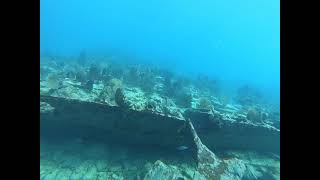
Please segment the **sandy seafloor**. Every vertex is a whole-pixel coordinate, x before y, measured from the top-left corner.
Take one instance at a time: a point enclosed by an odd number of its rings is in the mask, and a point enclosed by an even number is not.
[[[122,179],[136,179],[146,173],[146,169],[149,169],[155,161],[160,160],[168,164],[178,166],[189,171],[190,175],[195,167],[195,165],[187,152],[179,151],[175,150],[171,152],[166,152],[155,149],[147,149],[144,147],[130,146],[126,146],[114,144],[106,144],[95,142],[86,142],[80,139],[65,139],[63,143],[61,140],[57,141],[50,139],[42,138],[40,145],[40,180],[47,180],[53,179],[60,180],[89,180]]]
[[[40,180],[109,180],[119,180],[136,180],[143,179],[143,177],[156,161],[160,160],[166,164],[173,167],[186,177],[192,178],[196,165],[188,151],[183,151],[173,150],[169,152],[164,150],[135,146],[126,146],[118,144],[107,144],[99,142],[89,142],[79,138],[66,138],[63,140],[55,140],[47,138],[41,138],[40,147]],[[275,179],[280,179],[280,160],[252,153],[240,153],[234,152],[237,153],[239,158],[251,165],[260,165],[267,168],[272,167],[273,171],[277,178]]]

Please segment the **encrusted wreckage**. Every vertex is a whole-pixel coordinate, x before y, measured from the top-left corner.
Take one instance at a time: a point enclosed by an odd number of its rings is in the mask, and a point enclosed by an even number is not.
[[[219,159],[210,149],[255,149],[277,153],[279,148],[279,130],[273,127],[252,125],[254,124],[226,120],[211,110],[195,109],[186,110],[182,118],[163,114],[149,109],[137,110],[130,108],[130,106],[114,106],[103,103],[91,102],[52,96],[41,95],[40,102],[41,131],[45,133],[55,133],[64,129],[69,129],[62,132],[77,133],[83,135],[84,132],[88,133],[87,136],[105,141],[138,145],[147,145],[173,149],[179,146],[184,146],[188,147],[194,151],[194,155],[197,162],[197,170],[194,174],[192,179],[240,179],[244,177],[248,167],[239,160],[235,158],[228,160]],[[161,173],[166,166],[160,161],[154,164],[155,167],[146,175],[145,179],[152,178],[158,169]],[[92,131],[81,131],[83,129],[92,129]],[[178,175],[171,175],[179,180]],[[176,173],[176,172],[168,170],[168,172]],[[128,102],[121,102],[127,104],[131,104]]]
[[[69,69],[66,73],[64,68],[59,74],[57,69],[50,66],[43,66],[47,69],[40,75],[40,106],[41,134],[75,135],[77,137],[85,137],[103,142],[113,142],[123,144],[149,146],[167,149],[187,149],[191,151],[197,164],[197,169],[188,179],[256,179],[261,176],[239,158],[222,159],[215,152],[232,150],[243,150],[265,152],[279,154],[280,148],[280,125],[274,124],[279,115],[266,112],[262,108],[258,107],[248,109],[232,104],[222,103],[212,95],[207,95],[194,86],[189,86],[187,81],[173,79],[170,74],[165,72],[159,73],[155,70],[139,70],[135,68],[129,69],[130,79],[123,75],[122,69],[112,68],[100,70],[95,65],[88,68],[74,66],[80,69],[84,69],[85,71]],[[144,180],[167,179],[180,179],[185,176],[160,160],[155,162],[143,178]],[[86,57],[82,55],[80,59]]]

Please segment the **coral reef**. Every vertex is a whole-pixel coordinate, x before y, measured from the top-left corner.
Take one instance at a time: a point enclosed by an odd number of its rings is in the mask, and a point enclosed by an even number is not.
[[[164,95],[172,98],[176,97],[179,92],[183,87],[183,82],[179,80],[174,78],[170,73],[167,73],[165,77],[164,78],[163,87],[164,85]]]
[[[77,71],[75,74],[75,80],[82,83],[86,82],[86,75],[84,71]]]
[[[207,98],[202,97],[201,99],[200,97],[199,103],[197,107],[197,108],[204,109],[209,109],[209,110],[213,109],[213,105],[212,105],[210,100]]]
[[[83,84],[83,88],[88,91],[90,91],[88,92],[92,91],[94,83],[94,81],[93,80],[89,80]]]
[[[115,94],[115,101],[117,104],[119,106],[123,108],[127,108],[129,106],[127,102],[124,94],[122,89],[121,88],[117,88]]]
[[[187,156],[194,154],[199,166],[195,169],[172,165],[166,161],[155,159],[149,162],[149,168],[140,172],[126,176],[120,173],[121,167],[111,167],[113,173],[101,175],[97,175],[97,169],[92,168],[92,178],[123,179],[130,177],[149,179],[161,178],[179,179],[257,179],[268,176],[269,171],[242,161],[245,157],[235,157],[221,158],[213,152],[217,150],[233,149],[254,150],[263,152],[267,151],[278,153],[279,148],[280,120],[280,112],[262,103],[262,95],[248,85],[239,89],[235,102],[230,102],[228,97],[221,95],[218,82],[206,76],[200,76],[195,79],[179,76],[170,71],[151,66],[139,65],[117,64],[108,60],[98,63],[88,62],[90,58],[84,53],[77,58],[62,62],[64,60],[60,57],[49,58],[41,63],[40,91],[41,95],[40,109],[42,126],[53,130],[60,126],[64,126],[68,129],[94,129],[95,134],[91,136],[104,142],[112,139],[118,143],[140,145],[147,147],[152,146],[166,149],[179,151]],[[68,177],[85,178],[86,175],[71,175],[68,170]],[[42,173],[41,177],[49,179],[50,173]],[[176,147],[187,147],[180,150]],[[85,143],[82,139],[80,144]]]
[[[194,85],[200,90],[204,93],[206,94],[210,94],[219,95],[220,91],[219,85],[217,80],[216,79],[212,79],[205,75],[198,75],[196,79],[194,79]]]
[[[148,172],[144,178],[144,180],[180,180],[181,178],[184,179],[182,175],[179,172],[168,166],[159,160],[154,163],[154,164]]]
[[[225,106],[230,102],[230,97],[227,95],[221,94],[219,97],[219,99],[222,105]]]
[[[237,94],[235,98],[236,101],[240,104],[246,106],[251,106],[255,104],[255,103],[259,103],[261,102],[263,98],[261,93],[256,89],[247,85],[243,85],[245,86],[241,86],[237,91]]]
[[[137,64],[133,65],[119,64],[111,61],[112,58],[103,58],[105,62],[91,63],[87,60],[95,58],[88,58],[85,52],[81,52],[80,57],[74,61],[68,59],[68,62],[60,63],[64,60],[55,61],[62,57],[47,58],[47,61],[42,61],[41,67],[41,87],[40,92],[43,94],[50,94],[55,96],[72,97],[82,97],[79,99],[89,99],[93,101],[110,104],[115,104],[115,97],[116,91],[119,87],[124,91],[132,91],[126,95],[131,101],[132,108],[137,109],[153,109],[157,112],[169,115],[174,115],[182,114],[185,109],[190,108],[213,109],[221,113],[222,116],[239,121],[245,121],[245,119],[257,123],[267,123],[278,127],[280,117],[270,108],[258,103],[261,98],[261,94],[254,88],[247,86],[239,88],[237,96],[235,99],[238,104],[231,103],[228,96],[218,93],[219,85],[217,80],[204,75],[200,75],[195,79],[179,76],[170,71],[156,67]],[[248,113],[248,107],[257,106],[261,109],[260,120],[257,114],[252,110]],[[150,98],[158,95],[162,100],[156,103],[156,108]],[[86,59],[86,64],[80,64],[78,59]],[[249,117],[244,119],[243,115]]]
[[[112,77],[108,68],[108,66],[104,66],[103,68],[102,66],[101,74],[101,78],[103,82],[105,82],[109,81]]]
[[[192,95],[184,92],[183,92],[179,94],[178,94],[176,98],[177,105],[179,105],[184,108],[191,108],[192,104],[192,99],[193,101]]]
[[[157,105],[155,101],[151,100],[147,102],[145,109],[152,111],[154,111],[156,109]]]
[[[89,69],[87,75],[88,80],[92,81],[96,81],[101,80],[101,72],[100,68],[96,65],[92,64]]]
[[[58,74],[52,74],[54,73],[50,74],[47,76],[47,81],[46,79],[47,84],[47,88],[48,87],[51,89],[58,89],[61,85],[61,81],[58,79],[60,78]]]
[[[112,92],[114,92],[115,93],[118,88],[122,88],[123,86],[122,80],[116,78],[112,78],[109,82],[109,86],[111,87]]]
[[[40,80],[45,80],[46,79],[48,74],[49,74],[49,70],[46,68],[42,66],[40,68]]]
[[[268,118],[268,117],[267,113],[261,112],[262,111],[254,107],[252,107],[248,109],[247,116],[246,116],[249,121],[261,123]]]
[[[104,84],[101,86],[103,86],[102,90],[99,92],[97,98],[94,100],[97,102],[111,104],[112,100],[110,99],[114,99],[111,95],[116,93],[114,92],[113,94],[112,88],[108,85]],[[117,87],[119,88],[122,86]]]
[[[45,102],[40,102],[40,113],[52,113],[54,111],[54,107],[53,107],[49,104]]]
[[[139,68],[139,66],[135,65],[134,66],[130,66],[128,69],[128,70],[127,74],[128,73],[125,80],[126,80],[127,83],[131,85],[136,85],[138,84],[138,80],[140,75]]]

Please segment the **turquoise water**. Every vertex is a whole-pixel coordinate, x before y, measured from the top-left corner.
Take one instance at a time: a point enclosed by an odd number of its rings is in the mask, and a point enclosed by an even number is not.
[[[131,111],[120,109],[120,115],[107,116],[118,110],[112,110],[102,113],[97,104],[104,104],[103,108],[122,107],[117,98],[119,88],[134,109],[139,112],[151,111],[178,119],[186,119],[186,109],[211,109],[214,117],[241,124],[251,123],[247,130],[231,133],[230,129],[236,131],[240,128],[224,129],[219,123],[206,130],[212,125],[192,120],[201,140],[221,159],[240,159],[251,168],[249,179],[279,179],[280,165],[279,147],[273,148],[273,142],[279,142],[280,123],[280,0],[231,0],[221,1],[199,0],[90,0],[40,0],[40,97],[57,97],[62,99],[43,101],[54,107],[52,112],[46,105],[41,112],[41,129],[40,179],[130,179],[137,180],[150,178],[157,159],[167,165],[176,175],[185,179],[194,179],[197,166],[195,162],[194,149],[187,142],[188,136],[179,134],[182,127],[177,122],[165,126],[163,130],[154,128],[163,126],[162,117],[152,116],[150,124],[137,115],[132,115]],[[273,134],[262,134],[263,140],[252,138],[258,133],[270,128]],[[125,119],[130,115],[130,122],[108,123],[114,116],[118,119]],[[65,99],[74,99],[82,101],[69,104]],[[164,136],[177,131],[179,135],[172,137]],[[234,142],[233,136],[245,137]],[[167,133],[171,127],[178,130]],[[221,134],[215,135],[217,128]],[[244,135],[245,131],[254,134]],[[254,130],[260,126],[263,130]],[[143,132],[144,125],[147,130]]]
[[[279,101],[280,61],[280,2],[276,0],[249,0],[241,1],[237,0],[217,1],[202,0],[198,1],[188,0],[153,0],[149,1],[145,0],[136,1],[124,0],[111,0],[107,1],[99,0],[92,1],[80,0],[71,0],[67,1],[59,0],[41,0],[40,15],[40,36],[41,52],[48,52],[65,55],[78,55],[81,49],[103,54],[107,52],[137,57],[146,61],[166,66],[176,71],[187,74],[205,73],[222,79],[227,86],[236,87],[242,84],[249,83],[256,85],[277,101]]]

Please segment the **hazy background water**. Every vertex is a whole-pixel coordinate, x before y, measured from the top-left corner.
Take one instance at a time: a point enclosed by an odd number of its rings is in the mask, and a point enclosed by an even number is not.
[[[106,52],[134,57],[141,59],[149,63],[157,64],[183,74],[194,75],[200,73],[215,77],[223,82],[225,87],[231,90],[247,83],[257,87],[268,95],[269,99],[279,103],[280,77],[280,5],[279,0],[226,0],[222,1],[210,0],[84,0],[40,0],[41,4],[40,11],[40,50],[42,54],[48,52],[58,55],[77,56],[82,49],[92,53],[102,53]]]

